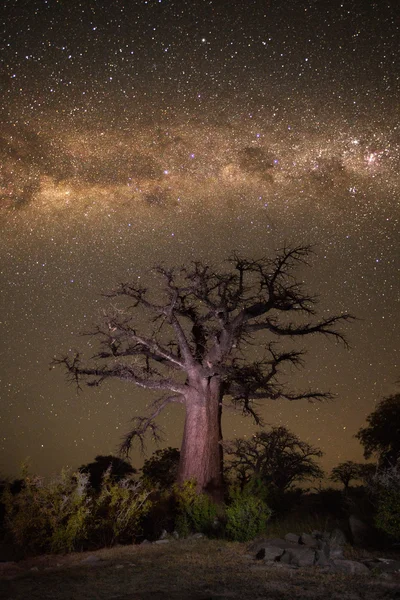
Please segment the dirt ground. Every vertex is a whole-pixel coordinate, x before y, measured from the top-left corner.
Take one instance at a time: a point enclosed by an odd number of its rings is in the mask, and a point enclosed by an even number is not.
[[[323,572],[317,568],[290,570],[277,566],[268,568],[263,564],[250,559],[247,553],[247,545],[202,539],[198,540],[188,539],[168,543],[118,547],[90,553],[75,553],[64,556],[57,555],[36,557],[16,563],[0,563],[0,599],[5,600],[196,600],[246,599],[257,600],[400,600],[400,577],[387,580],[377,575],[365,577]]]

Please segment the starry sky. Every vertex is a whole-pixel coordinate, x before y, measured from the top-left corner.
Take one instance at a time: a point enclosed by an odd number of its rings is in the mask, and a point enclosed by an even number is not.
[[[137,0],[5,0],[0,11],[1,36],[0,229],[0,475],[14,476],[28,457],[33,471],[45,475],[91,461],[95,455],[114,453],[133,416],[142,414],[153,395],[115,381],[96,389],[86,388],[80,393],[66,383],[63,370],[48,368],[53,356],[75,349],[93,351],[93,341],[80,335],[110,306],[110,300],[100,296],[120,282],[146,277],[155,263],[180,264],[197,259],[217,266],[234,251],[255,258],[271,254],[283,245],[314,244],[311,266],[298,273],[311,293],[319,294],[321,317],[349,311],[359,319],[345,327],[350,349],[323,338],[303,339],[301,346],[308,350],[304,369],[284,374],[293,389],[313,388],[334,393],[337,399],[321,403],[266,401],[261,412],[267,424],[283,424],[325,453],[321,465],[328,470],[343,460],[362,460],[362,449],[354,435],[381,398],[398,391],[400,351],[399,309],[400,25],[397,0],[295,0],[291,1]],[[184,413],[177,406],[158,419],[165,432],[164,445],[180,446]],[[223,420],[224,438],[253,434],[255,426],[241,415],[228,414]],[[133,464],[140,467],[142,459],[134,451]]]

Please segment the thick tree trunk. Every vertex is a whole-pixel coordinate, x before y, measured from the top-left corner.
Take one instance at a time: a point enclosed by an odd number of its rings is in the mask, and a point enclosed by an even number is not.
[[[222,447],[220,443],[222,439],[220,393],[220,384],[217,377],[201,380],[201,386],[197,385],[193,394],[189,394],[186,400],[186,413],[184,431],[179,465],[178,480],[181,483],[189,479],[196,479],[198,491],[208,493],[217,502],[223,502]]]

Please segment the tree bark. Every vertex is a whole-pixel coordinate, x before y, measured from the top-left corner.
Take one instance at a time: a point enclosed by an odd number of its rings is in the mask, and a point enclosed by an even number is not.
[[[186,411],[183,440],[182,442],[178,475],[178,484],[190,479],[195,479],[198,491],[209,494],[215,502],[222,502],[224,494],[222,468],[222,447],[220,443],[222,439],[221,416],[221,389],[218,377],[202,378],[196,386],[190,390],[186,398]]]

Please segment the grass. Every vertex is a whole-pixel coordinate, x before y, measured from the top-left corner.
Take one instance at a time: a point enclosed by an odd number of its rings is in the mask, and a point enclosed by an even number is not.
[[[81,597],[87,600],[207,600],[232,598],[258,600],[359,600],[400,600],[400,582],[386,582],[373,578],[349,576],[321,571],[313,568],[287,571],[278,567],[270,568],[249,558],[247,554],[247,545],[216,540],[198,539],[186,539],[159,545],[126,546],[100,550],[94,553],[78,553],[62,556],[43,556],[30,559],[5,569],[0,580],[0,597],[4,600],[69,600]],[[81,564],[88,555],[94,555],[101,560],[92,564]]]

